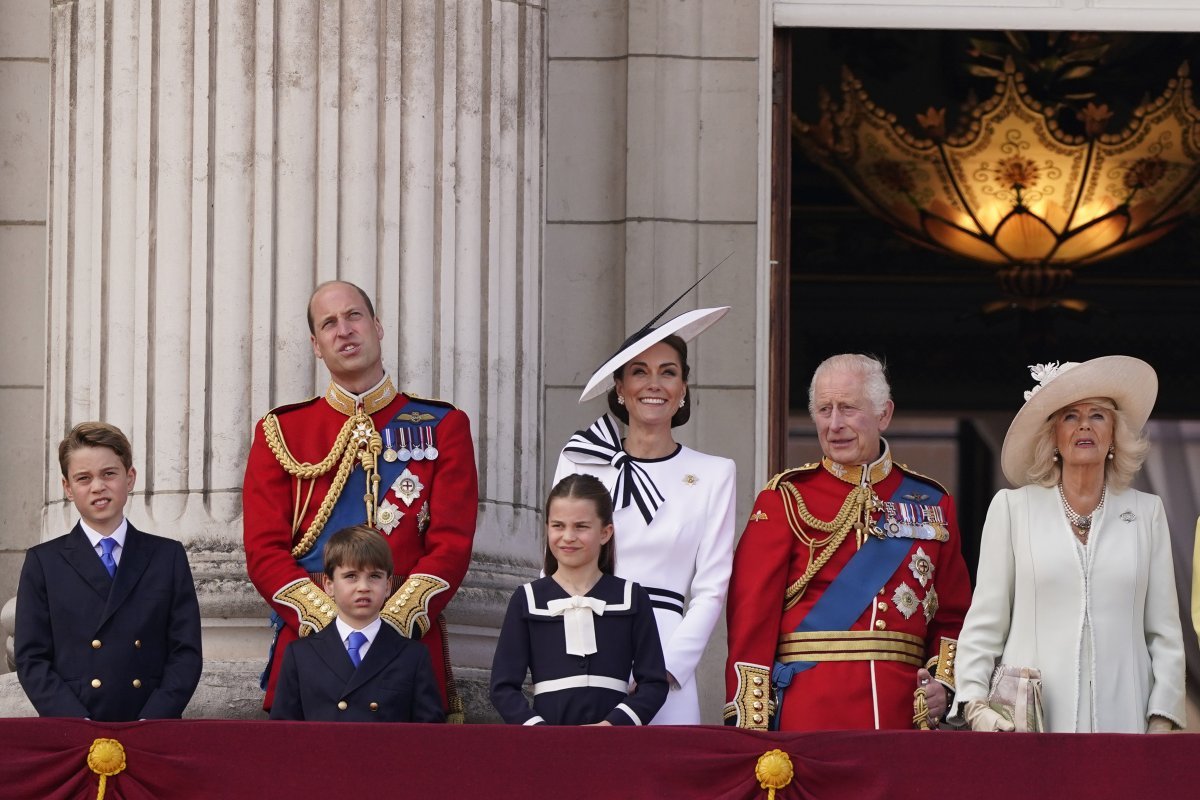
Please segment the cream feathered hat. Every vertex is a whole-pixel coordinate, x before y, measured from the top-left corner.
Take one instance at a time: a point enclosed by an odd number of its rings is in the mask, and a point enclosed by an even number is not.
[[[1025,392],[1025,403],[1015,416],[1004,439],[1001,458],[1002,469],[1008,481],[1017,487],[1029,483],[1028,472],[1033,463],[1035,445],[1034,438],[1042,424],[1059,409],[1089,398],[1108,398],[1124,413],[1134,433],[1140,432],[1149,417],[1157,396],[1158,382],[1155,370],[1145,361],[1130,356],[1106,356],[1080,363],[1072,362],[1030,365],[1031,376],[1037,383],[1031,390]]]

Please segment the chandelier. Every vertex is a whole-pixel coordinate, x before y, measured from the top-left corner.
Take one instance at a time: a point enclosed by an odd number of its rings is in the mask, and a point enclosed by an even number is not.
[[[1030,310],[1048,306],[1071,280],[1075,268],[1116,256],[1157,240],[1200,207],[1200,112],[1194,103],[1187,63],[1181,65],[1161,96],[1136,108],[1123,131],[1105,132],[1113,114],[1106,105],[1089,102],[1077,115],[1083,134],[1065,133],[1052,113],[1029,94],[1024,78],[1008,59],[991,98],[968,109],[957,131],[947,134],[946,108],[933,108],[916,115],[920,136],[899,125],[896,115],[874,104],[850,70],[843,70],[841,107],[823,95],[817,124],[792,120],[793,133],[809,158],[834,175],[866,210],[885,221],[906,239],[929,248],[993,267],[1003,289]]]

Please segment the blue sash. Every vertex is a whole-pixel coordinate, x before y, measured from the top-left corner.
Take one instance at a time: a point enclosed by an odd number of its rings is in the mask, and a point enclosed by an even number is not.
[[[907,537],[883,538],[868,536],[867,540],[826,589],[796,628],[794,632],[846,631],[863,613],[889,578],[900,566],[915,540]],[[776,726],[781,715],[784,690],[789,686],[795,675],[816,666],[817,662],[797,661],[786,664],[776,661],[772,670],[772,682],[776,689]],[[925,494],[924,504],[937,506],[944,494],[929,484],[905,476],[888,500],[910,494]]]
[[[331,512],[330,516],[310,551],[296,562],[309,573],[319,573],[324,571],[324,546],[329,537],[339,529],[365,523],[365,510],[364,497],[367,492],[365,471],[356,463]],[[411,399],[385,427],[393,429],[405,429],[419,433],[424,428],[434,429],[452,408],[444,405],[437,405]],[[391,463],[380,457],[377,461],[381,499],[393,483],[409,465],[410,460],[398,459]],[[425,418],[420,420],[414,419],[417,415]]]

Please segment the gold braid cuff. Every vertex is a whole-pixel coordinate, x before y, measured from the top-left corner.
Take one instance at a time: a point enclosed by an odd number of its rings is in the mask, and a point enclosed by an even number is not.
[[[737,688],[734,696],[724,709],[724,716],[726,720],[732,719],[737,727],[764,731],[768,729],[770,715],[775,713],[774,702],[771,698],[770,669],[761,665],[744,662],[735,662],[735,668],[738,678]]]
[[[336,615],[336,608],[332,599],[308,578],[302,578],[287,584],[274,594],[272,599],[295,610],[299,619],[299,631],[301,638],[322,629],[332,622]]]
[[[422,637],[430,629],[429,604],[434,596],[450,588],[450,583],[436,576],[416,573],[408,576],[400,587],[384,605],[380,616],[405,637],[414,639]]]
[[[956,691],[955,671],[957,640],[943,637],[940,640],[939,655],[934,657],[927,663],[926,668],[930,670],[938,681],[944,684],[952,691]]]
[[[283,436],[278,417],[269,413],[263,420],[264,439],[284,471],[300,480],[313,480],[326,474],[337,464],[337,470],[331,485],[308,528],[291,552],[293,558],[300,559],[311,551],[338,500],[357,459],[362,462],[366,474],[368,490],[364,496],[367,525],[373,528],[379,479],[376,467],[378,454],[382,451],[382,440],[368,414],[358,413],[348,418],[335,440],[332,448],[325,458],[318,463],[300,462],[290,453]],[[293,521],[293,536],[298,532],[300,520],[307,510],[307,501],[304,508],[296,508]]]

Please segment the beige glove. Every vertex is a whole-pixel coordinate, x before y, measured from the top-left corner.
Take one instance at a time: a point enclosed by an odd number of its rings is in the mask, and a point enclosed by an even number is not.
[[[1148,733],[1168,733],[1174,731],[1175,727],[1173,722],[1165,717],[1157,715],[1150,716],[1148,727]]]
[[[972,731],[1015,731],[1015,726],[1011,721],[1007,720],[994,710],[984,701],[970,701],[965,704],[963,714]]]

